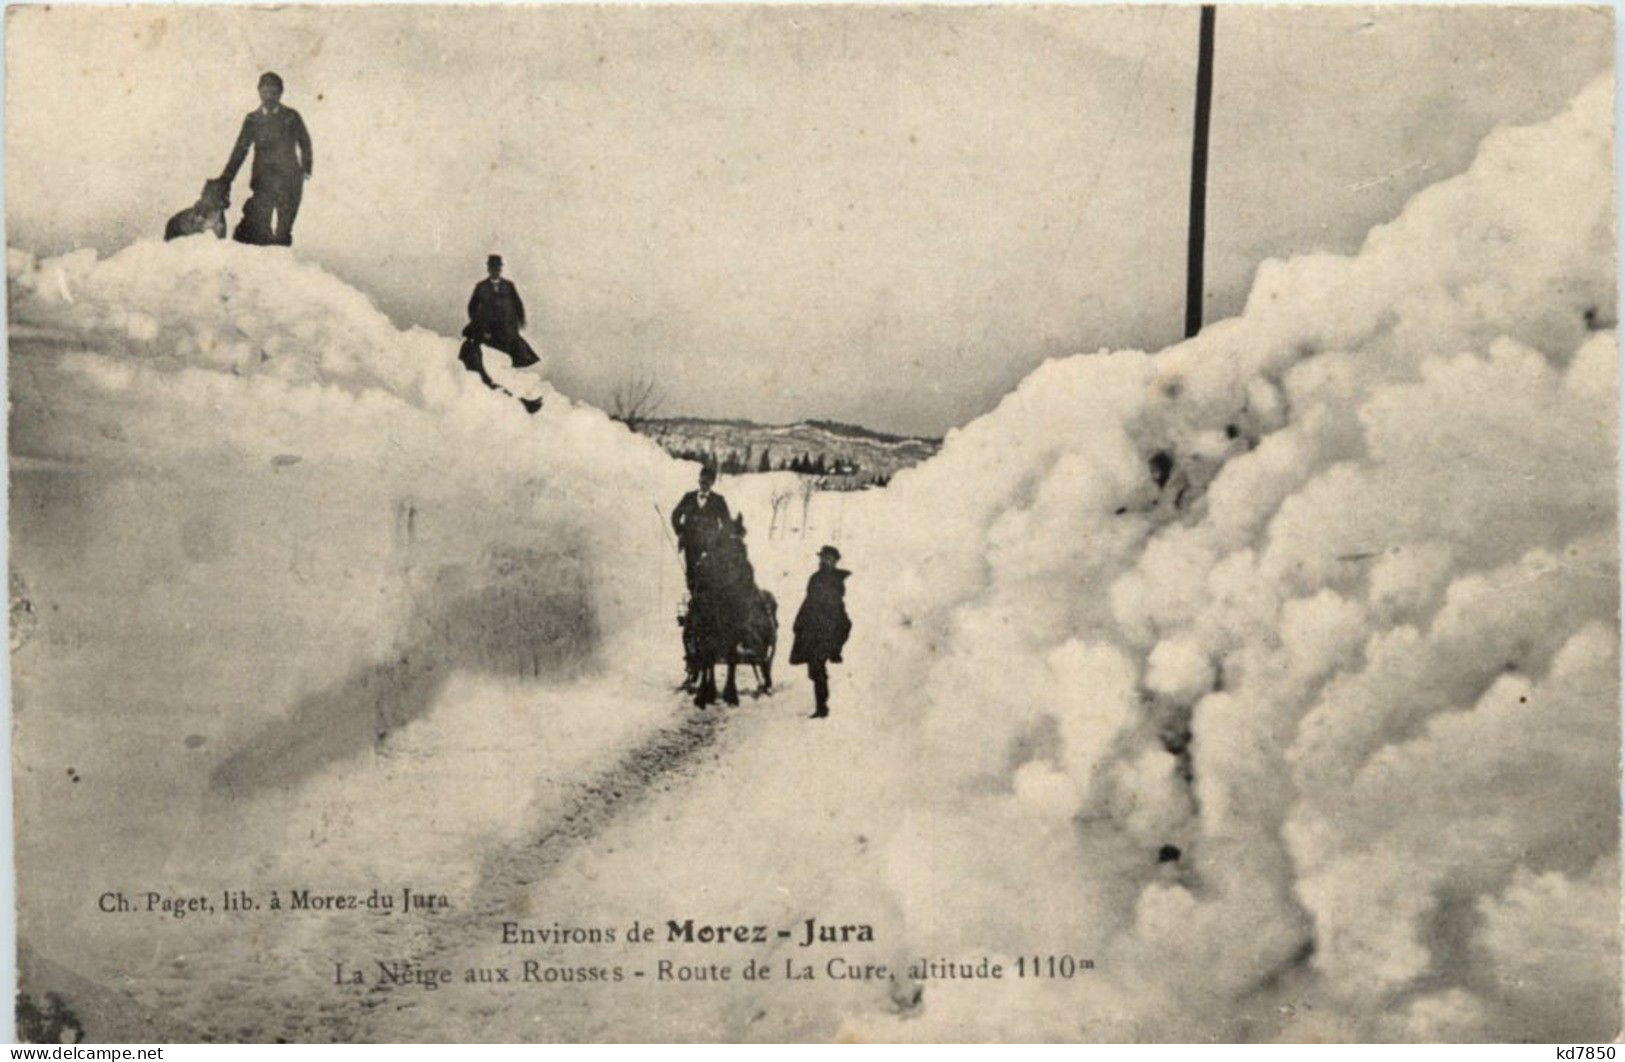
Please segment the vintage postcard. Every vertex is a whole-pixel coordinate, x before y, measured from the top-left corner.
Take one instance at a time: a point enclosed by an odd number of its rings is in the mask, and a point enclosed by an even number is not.
[[[1599,7],[735,6],[10,6],[5,41],[10,646],[20,1039],[37,1042],[896,1041],[1608,1041],[1620,1034],[1620,757],[1614,12]]]

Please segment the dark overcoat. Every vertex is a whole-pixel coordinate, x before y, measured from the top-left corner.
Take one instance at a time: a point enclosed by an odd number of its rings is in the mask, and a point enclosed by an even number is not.
[[[694,553],[702,550],[721,537],[732,518],[725,499],[714,491],[710,491],[703,507],[698,500],[698,491],[688,491],[671,513],[671,524],[684,553]]]
[[[851,572],[837,568],[821,569],[809,578],[806,595],[794,622],[794,638],[790,659],[790,664],[804,664],[819,660],[839,660],[852,626],[844,605],[845,583]]]
[[[540,359],[520,333],[526,322],[525,308],[517,290],[511,281],[501,278],[494,280],[488,277],[476,284],[468,304],[469,327],[465,331],[465,336],[508,354],[516,368],[523,368],[537,363]]]
[[[313,172],[313,154],[310,136],[299,112],[280,104],[275,110],[257,108],[245,117],[240,132],[222,176],[229,186],[252,148],[254,154],[250,185],[254,191],[269,191],[285,186],[297,186]]]

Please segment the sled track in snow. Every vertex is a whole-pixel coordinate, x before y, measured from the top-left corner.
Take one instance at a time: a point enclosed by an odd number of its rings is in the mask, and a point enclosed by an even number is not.
[[[580,784],[567,799],[563,810],[529,842],[488,856],[465,914],[468,921],[490,926],[493,916],[522,917],[528,913],[523,901],[528,887],[549,874],[578,847],[593,839],[610,821],[646,800],[654,792],[669,790],[677,774],[716,742],[732,709],[691,710],[675,725],[661,728],[645,742],[626,751],[614,764]]]
[[[551,875],[569,856],[594,839],[611,822],[646,802],[653,794],[670,790],[703,752],[716,744],[735,708],[720,705],[698,712],[684,702],[684,717],[656,731],[646,741],[626,751],[608,767],[575,786],[556,815],[541,824],[530,839],[488,855],[466,904],[423,925],[422,944],[412,958],[428,965],[441,957],[468,952],[470,941],[486,939],[503,920],[523,921],[532,914],[529,904],[535,884]],[[419,993],[398,993],[395,986],[376,984],[363,1002],[366,1024],[388,1026],[393,1013],[417,1006]]]

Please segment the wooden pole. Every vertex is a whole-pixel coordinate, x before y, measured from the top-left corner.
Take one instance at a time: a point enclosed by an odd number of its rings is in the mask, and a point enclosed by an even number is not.
[[[1190,197],[1185,336],[1195,336],[1202,328],[1205,225],[1205,194],[1212,85],[1215,9],[1213,4],[1203,4],[1201,10]]]

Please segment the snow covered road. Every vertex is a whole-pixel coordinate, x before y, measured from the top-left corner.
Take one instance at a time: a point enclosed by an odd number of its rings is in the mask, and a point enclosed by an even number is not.
[[[1419,195],[1356,254],[1264,263],[1245,312],[1161,353],[1105,352],[1053,360],[881,493],[812,496],[779,474],[723,481],[786,633],[819,544],[841,547],[855,629],[827,720],[810,722],[804,678],[780,663],[776,695],[700,718],[675,693],[680,568],[663,518],[695,473],[600,414],[556,396],[532,419],[455,367],[447,339],[391,326],[356,290],[283,251],[192,241],[47,261],[12,253],[12,542],[20,935],[40,960],[215,1038],[723,1039],[1604,1040],[1619,1030],[1617,340],[1611,84],[1598,82],[1545,124],[1493,133],[1468,169]],[[1035,953],[1089,960],[1079,977],[962,981],[930,974],[940,960],[1012,964]],[[262,906],[183,918],[139,909],[149,890],[170,901],[238,891]],[[291,891],[404,901],[393,913],[287,908]],[[718,950],[666,928],[689,920],[773,930]],[[857,935],[802,950],[793,932],[809,920]],[[750,960],[775,974],[718,990],[707,980]],[[505,941],[507,922],[545,935]],[[628,944],[634,919],[658,939]]]

